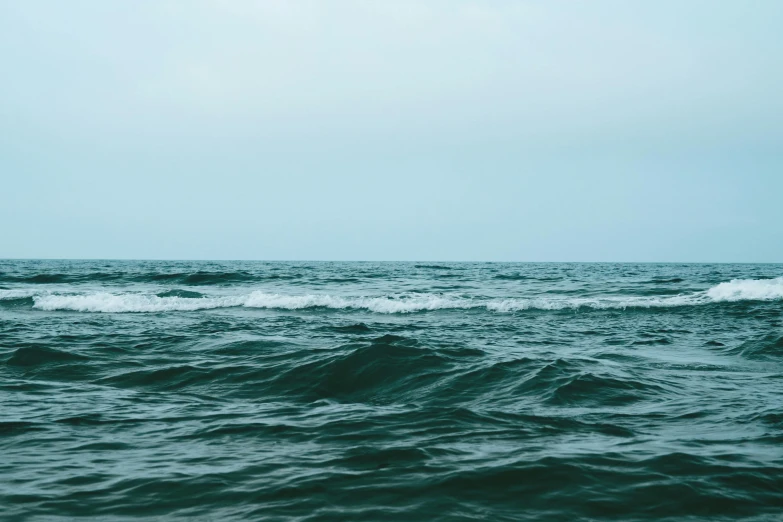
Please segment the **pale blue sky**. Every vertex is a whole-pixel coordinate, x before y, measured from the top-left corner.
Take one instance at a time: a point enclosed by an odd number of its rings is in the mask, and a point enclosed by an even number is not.
[[[0,187],[0,257],[238,259],[593,261],[783,261],[783,3],[779,1],[658,0],[400,1],[183,0],[79,1],[0,0]]]

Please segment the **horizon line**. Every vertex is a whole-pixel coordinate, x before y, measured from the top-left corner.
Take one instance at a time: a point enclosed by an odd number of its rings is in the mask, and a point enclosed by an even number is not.
[[[444,263],[459,264],[480,263],[484,264],[493,263],[536,264],[743,264],[760,265],[765,264],[772,265],[783,264],[783,261],[588,261],[563,261],[549,260],[545,261],[505,260],[408,260],[332,259],[277,259],[233,258],[216,259],[200,258],[96,258],[22,257],[0,257],[0,261],[97,261],[160,262],[247,262],[270,263]]]

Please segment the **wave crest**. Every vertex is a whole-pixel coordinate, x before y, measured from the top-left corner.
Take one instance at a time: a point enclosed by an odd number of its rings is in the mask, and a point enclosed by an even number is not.
[[[774,279],[738,279],[727,282],[721,283],[707,290],[706,295],[713,301],[773,300],[783,299],[783,277],[779,277]]]
[[[407,294],[372,297],[356,297],[321,294],[293,295],[255,291],[248,294],[218,297],[163,294],[155,295],[132,293],[115,293],[101,292],[82,294],[65,294],[41,293],[33,296],[34,308],[47,311],[61,310],[114,313],[139,312],[192,311],[217,308],[238,307],[290,310],[318,308],[335,309],[360,309],[383,314],[408,313],[427,311],[481,309],[493,312],[511,312],[527,310],[551,310],[661,308],[702,305],[723,302],[748,301],[763,301],[783,299],[783,278],[763,280],[736,280],[719,284],[705,291],[671,296],[548,297],[488,299],[430,294]],[[30,292],[2,291],[0,299],[28,296]]]
[[[62,310],[84,312],[102,312],[107,313],[140,312],[193,311],[205,309],[241,306],[244,301],[243,296],[225,297],[186,298],[180,297],[159,297],[155,295],[133,294],[115,294],[104,292],[75,295],[46,295],[34,296],[34,303],[33,308],[49,311]]]

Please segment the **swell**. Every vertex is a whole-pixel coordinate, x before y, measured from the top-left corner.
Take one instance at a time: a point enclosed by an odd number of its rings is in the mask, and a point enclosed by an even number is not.
[[[414,339],[393,335],[386,335],[370,340],[343,345],[329,350],[299,350],[294,353],[277,352],[274,348],[264,356],[264,364],[259,365],[259,355],[238,346],[217,348],[211,353],[223,361],[217,365],[171,363],[165,366],[134,368],[97,379],[95,385],[163,391],[185,391],[220,397],[267,398],[309,403],[326,400],[347,403],[390,405],[401,401],[426,404],[432,407],[460,408],[513,407],[523,398],[554,407],[613,407],[672,397],[676,392],[655,382],[646,382],[637,377],[610,370],[591,359],[554,359],[521,357],[504,361],[493,360],[482,350],[457,346],[438,348],[421,344]],[[16,366],[73,362],[69,354],[37,351],[29,354],[14,354]],[[612,433],[628,433],[619,428],[605,428]]]
[[[94,272],[90,273],[76,273],[72,274],[66,273],[43,273],[21,276],[15,276],[7,274],[0,274],[0,282],[5,283],[40,284],[52,284],[113,281],[120,280],[126,277],[125,273],[117,272]]]
[[[0,273],[0,283],[35,284],[51,284],[113,282],[164,283],[182,284],[188,286],[198,286],[221,285],[269,279],[278,279],[282,276],[274,274],[255,275],[242,271],[223,272],[219,271],[205,271],[162,273],[158,272],[138,273],[117,271],[118,272],[59,273],[42,273],[18,276]]]
[[[69,363],[87,361],[87,357],[77,354],[42,346],[27,346],[16,349],[6,363],[8,366],[16,366],[27,367],[48,364]]]
[[[240,271],[232,272],[217,272],[199,271],[192,273],[177,273],[149,274],[133,277],[131,280],[141,282],[161,282],[172,283],[196,286],[223,285],[232,283],[253,281],[256,277],[249,273]]]
[[[62,480],[52,483],[52,491],[16,492],[6,496],[16,518],[25,519],[23,508],[46,508],[46,515],[69,518],[114,518],[260,520],[604,520],[776,520],[780,474],[777,468],[734,467],[720,461],[677,452],[663,453],[634,462],[611,453],[604,455],[510,457],[503,463],[486,464],[470,469],[442,463],[433,448],[402,446],[381,449],[359,445],[333,458],[304,452],[309,467],[297,466],[284,475],[264,460],[198,473],[120,476],[107,472],[85,471],[76,484]],[[738,494],[726,494],[726,487],[745,484]],[[296,480],[285,479],[296,472]]]
[[[783,335],[777,334],[768,334],[761,338],[753,339],[744,342],[738,346],[724,350],[725,353],[743,356],[752,359],[779,359],[783,352]],[[713,343],[712,346],[722,346],[722,343]]]
[[[416,264],[415,266],[414,264],[415,268],[421,269],[436,270],[452,270],[453,268],[448,266],[440,265],[439,265]]]

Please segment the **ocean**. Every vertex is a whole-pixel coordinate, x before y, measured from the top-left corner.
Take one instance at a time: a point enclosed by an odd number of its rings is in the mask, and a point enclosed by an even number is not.
[[[148,519],[172,520],[381,521],[658,520],[662,521],[783,520],[783,264],[651,264],[99,261],[0,260],[0,516],[3,520]]]

